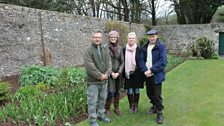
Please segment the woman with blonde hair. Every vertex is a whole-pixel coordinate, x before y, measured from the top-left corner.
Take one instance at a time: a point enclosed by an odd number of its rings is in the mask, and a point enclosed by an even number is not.
[[[134,32],[130,32],[127,37],[128,41],[124,49],[123,48],[125,59],[125,68],[124,72],[125,76],[125,81],[124,85],[127,90],[128,99],[131,113],[139,111],[138,110],[138,106],[140,94],[140,88],[143,88],[144,78],[144,73],[143,75],[138,67],[139,61],[138,57],[139,58],[140,57],[141,49],[137,44],[138,42],[136,34]]]

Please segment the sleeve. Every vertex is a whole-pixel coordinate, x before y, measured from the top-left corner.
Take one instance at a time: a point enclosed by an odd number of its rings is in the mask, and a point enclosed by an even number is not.
[[[160,50],[159,57],[156,63],[154,64],[153,65],[150,69],[152,72],[153,73],[155,74],[158,73],[164,69],[166,65],[167,61],[167,54],[165,45],[162,45]]]
[[[124,56],[123,51],[124,50],[120,49],[120,63],[121,63],[118,71],[120,75],[123,73],[124,67],[124,63],[125,65],[124,60]]]
[[[112,65],[111,58],[109,52],[109,48],[106,49],[107,55],[108,59],[107,57],[108,61],[107,63],[108,67],[108,68],[105,74],[107,74],[109,78],[110,74],[111,76],[112,70]]]
[[[99,79],[101,78],[102,74],[97,68],[94,63],[92,57],[91,51],[88,49],[87,48],[84,54],[84,62],[86,69],[87,73],[88,73],[94,77],[94,78]]]

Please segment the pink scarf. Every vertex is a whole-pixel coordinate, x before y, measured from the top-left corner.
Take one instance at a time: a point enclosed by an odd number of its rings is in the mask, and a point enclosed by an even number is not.
[[[135,71],[136,65],[135,57],[136,53],[137,44],[134,44],[131,48],[127,43],[126,47],[125,56],[125,71],[126,75],[128,75],[129,76],[131,71]]]

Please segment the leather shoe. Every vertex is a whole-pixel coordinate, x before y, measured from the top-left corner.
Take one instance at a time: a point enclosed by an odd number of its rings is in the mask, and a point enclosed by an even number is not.
[[[114,109],[115,114],[119,116],[123,115],[122,114],[119,109],[115,108],[117,109]]]
[[[158,112],[157,114],[157,118],[156,121],[158,124],[162,124],[163,122],[163,116],[162,112]]]
[[[99,120],[103,122],[110,122],[110,119],[105,117],[98,117]]]
[[[97,122],[95,120],[94,122],[90,122],[90,126],[99,126]]]

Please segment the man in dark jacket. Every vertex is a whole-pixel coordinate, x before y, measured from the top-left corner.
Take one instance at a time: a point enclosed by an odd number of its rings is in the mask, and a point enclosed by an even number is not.
[[[164,107],[162,103],[162,95],[161,97],[162,91],[162,83],[165,79],[165,68],[167,60],[166,53],[166,48],[164,44],[160,41],[157,34],[157,30],[151,30],[147,32],[148,38],[148,42],[147,44],[143,46],[139,61],[139,66],[142,72],[145,74],[146,78],[146,89],[147,95],[150,100],[150,102],[153,105],[147,113],[150,114],[157,113],[157,118],[156,120],[158,124],[162,124],[163,122],[163,115],[162,111]]]
[[[92,35],[92,41],[91,45],[86,48],[84,56],[84,61],[86,69],[87,75],[87,86],[88,84],[87,91],[87,95],[88,113],[88,117],[90,122],[90,126],[98,126],[98,124],[96,120],[97,118],[101,121],[106,122],[110,122],[110,119],[105,117],[104,114],[105,111],[104,107],[106,100],[107,92],[108,78],[110,75],[112,71],[111,59],[109,54],[109,50],[107,46],[102,45],[102,33],[99,31],[95,31]]]

